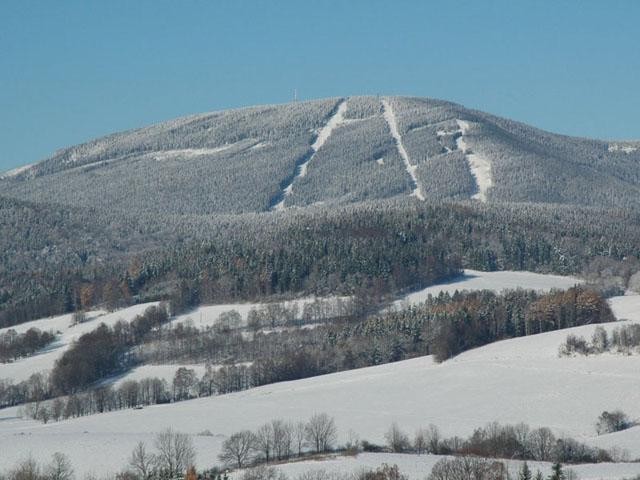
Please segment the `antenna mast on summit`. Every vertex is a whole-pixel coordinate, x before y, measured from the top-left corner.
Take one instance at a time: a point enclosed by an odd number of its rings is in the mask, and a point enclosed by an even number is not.
[[[294,92],[293,99],[294,102],[297,102],[297,90],[298,89],[294,88]]]

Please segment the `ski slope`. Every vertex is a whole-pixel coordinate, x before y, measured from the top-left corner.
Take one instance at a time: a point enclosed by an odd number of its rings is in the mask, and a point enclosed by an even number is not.
[[[282,192],[281,199],[271,210],[279,211],[285,209],[285,200],[293,191],[293,185],[296,179],[306,176],[309,163],[312,161],[316,154],[332,134],[332,132],[344,122],[344,115],[347,109],[347,100],[342,100],[339,104],[337,109],[324,126],[320,129],[316,138],[311,147],[311,153],[305,161],[298,165],[296,169],[296,173],[288,185],[283,188]]]
[[[28,379],[30,375],[39,372],[51,370],[56,359],[60,357],[73,341],[82,335],[95,329],[102,323],[111,326],[115,325],[119,320],[130,321],[150,306],[157,305],[157,302],[137,305],[109,313],[101,310],[92,311],[87,313],[88,321],[71,327],[73,314],[69,314],[36,320],[11,327],[0,329],[1,334],[13,328],[17,333],[23,333],[32,328],[37,328],[43,331],[51,331],[58,334],[53,343],[34,355],[20,359],[12,363],[0,364],[0,379],[12,379],[15,383]]]
[[[461,135],[456,140],[456,147],[465,154],[471,173],[476,182],[478,192],[471,197],[486,203],[487,200],[487,191],[492,187],[493,183],[491,172],[491,164],[488,159],[476,153],[471,153],[464,138],[470,127],[469,121],[457,120]]]
[[[244,428],[254,429],[267,420],[279,417],[302,421],[316,412],[325,411],[336,418],[342,443],[351,429],[362,438],[382,444],[385,431],[393,421],[409,432],[429,423],[438,424],[445,435],[469,435],[474,428],[495,420],[507,423],[527,422],[533,427],[549,425],[557,435],[567,434],[594,445],[605,446],[618,445],[628,450],[632,458],[640,457],[640,427],[596,438],[594,424],[601,411],[621,408],[633,418],[640,418],[640,357],[609,354],[585,357],[558,357],[558,348],[569,333],[590,336],[596,326],[589,325],[568,330],[503,341],[466,352],[440,365],[427,357],[296,381],[280,383],[231,394],[145,408],[141,410],[125,410],[44,425],[16,418],[16,409],[0,410],[0,470],[31,452],[44,457],[58,450],[68,453],[80,472],[107,473],[124,464],[131,449],[140,440],[151,442],[154,432],[170,426],[194,435],[198,452],[198,467],[208,467],[213,463],[224,437]],[[613,298],[610,302],[617,316],[640,323],[640,295]],[[210,430],[215,436],[197,436],[204,430]],[[604,328],[613,329],[617,324],[607,324]]]
[[[411,177],[414,187],[412,195],[424,202],[425,199],[422,187],[417,177],[416,172],[417,166],[413,165],[405,148],[402,139],[402,137],[398,129],[396,116],[391,103],[386,99],[382,99],[383,111],[383,116],[389,127],[390,132],[395,142],[398,151],[405,164],[406,171]]]

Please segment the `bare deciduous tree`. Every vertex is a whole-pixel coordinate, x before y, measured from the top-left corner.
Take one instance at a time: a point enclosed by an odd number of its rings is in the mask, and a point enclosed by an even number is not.
[[[243,468],[249,460],[254,449],[256,439],[254,434],[250,431],[243,431],[234,434],[224,441],[222,446],[222,450],[219,456],[220,461],[228,465],[231,465],[237,468]]]
[[[60,452],[57,452],[53,454],[51,463],[47,466],[45,475],[48,480],[70,480],[74,478],[74,471],[71,463],[68,457]]]
[[[389,448],[394,452],[399,453],[403,452],[407,450],[409,446],[409,439],[407,435],[400,429],[398,425],[394,422],[389,429],[385,435]]]
[[[256,448],[263,456],[267,464],[271,459],[274,446],[273,433],[273,427],[271,423],[267,423],[269,424],[265,424],[258,429],[255,434],[255,444]]]
[[[171,429],[166,429],[157,435],[155,441],[155,446],[157,450],[156,461],[158,468],[171,478],[180,475],[184,474],[185,470],[194,463],[195,457],[195,450],[191,437],[187,434],[176,432]]]
[[[316,453],[324,452],[331,449],[336,440],[337,430],[334,419],[325,413],[314,414],[306,425],[306,439],[314,449]]]
[[[144,480],[149,479],[153,473],[153,468],[156,461],[155,456],[151,453],[147,451],[146,446],[144,442],[139,442],[134,449],[131,455],[129,462],[130,467]]]

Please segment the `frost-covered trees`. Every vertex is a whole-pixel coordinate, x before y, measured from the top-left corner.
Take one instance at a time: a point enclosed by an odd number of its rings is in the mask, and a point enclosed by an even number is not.
[[[599,435],[621,431],[629,428],[634,425],[634,424],[624,412],[620,410],[615,410],[610,412],[604,411],[598,418],[596,425],[596,430]]]

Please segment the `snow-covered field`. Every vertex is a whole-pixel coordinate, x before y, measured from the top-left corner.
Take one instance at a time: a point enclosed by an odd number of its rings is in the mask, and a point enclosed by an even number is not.
[[[532,272],[509,271],[487,272],[465,269],[463,275],[448,282],[437,284],[409,294],[394,303],[398,307],[424,302],[430,295],[436,296],[441,292],[453,293],[457,291],[470,290],[490,290],[498,292],[508,289],[529,289],[544,292],[553,289],[567,289],[583,282],[576,277],[532,273]]]
[[[0,364],[0,379],[12,379],[16,382],[25,380],[34,373],[49,370],[53,367],[55,360],[68,348],[72,341],[93,330],[103,323],[110,326],[116,324],[119,320],[130,321],[137,315],[143,313],[145,309],[158,303],[148,303],[137,305],[113,312],[97,311],[87,312],[88,321],[72,326],[72,314],[58,316],[32,321],[8,328],[0,329],[1,334],[13,328],[17,333],[22,333],[33,327],[45,331],[51,331],[59,334],[54,342],[44,350],[32,356],[20,359],[12,363]]]
[[[382,464],[397,465],[401,473],[407,475],[410,480],[424,480],[428,475],[435,464],[444,457],[443,456],[381,453],[362,453],[356,456],[342,456],[330,458],[320,461],[311,460],[291,463],[277,466],[276,469],[291,478],[295,478],[304,472],[322,470],[331,473],[357,473],[364,469],[378,469]],[[580,480],[601,480],[630,478],[640,474],[640,463],[607,463],[605,464],[588,464],[564,467],[574,471]],[[546,479],[551,472],[552,464],[545,462],[527,462],[534,473],[539,469]],[[516,461],[505,461],[513,478],[517,478],[517,473],[521,466],[522,462]],[[232,478],[236,479],[241,477],[239,472]]]
[[[474,428],[495,420],[507,423],[526,422],[533,426],[550,426],[558,435],[567,434],[599,447],[617,445],[628,449],[632,458],[640,456],[640,427],[596,438],[594,424],[601,411],[621,408],[633,418],[640,418],[640,357],[609,354],[586,357],[558,357],[558,348],[569,332],[589,337],[596,326],[590,325],[562,331],[503,341],[470,351],[442,364],[436,364],[428,357],[291,382],[285,382],[221,396],[85,417],[46,425],[16,418],[16,409],[0,410],[0,469],[5,468],[31,452],[39,457],[45,457],[56,451],[68,453],[79,472],[107,473],[125,465],[130,451],[139,440],[151,442],[155,432],[169,426],[193,434],[198,451],[198,467],[207,467],[215,463],[223,437],[244,428],[255,428],[269,419],[280,417],[302,421],[316,412],[324,411],[336,417],[342,443],[351,429],[362,438],[382,444],[385,430],[394,421],[411,433],[418,427],[433,423],[439,426],[445,435],[469,435]],[[613,298],[611,303],[617,317],[640,323],[640,295]],[[615,471],[584,478],[621,478]],[[204,430],[210,430],[215,436],[197,436]]]

